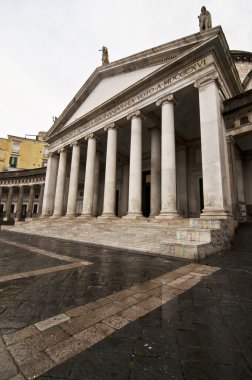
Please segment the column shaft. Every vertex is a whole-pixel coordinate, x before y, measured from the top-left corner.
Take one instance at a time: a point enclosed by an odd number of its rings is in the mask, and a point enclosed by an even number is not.
[[[7,200],[5,207],[5,215],[8,219],[9,218],[11,214],[11,210],[13,194],[14,189],[15,188],[11,187],[9,189]]]
[[[92,216],[93,206],[94,184],[95,168],[96,146],[96,141],[95,137],[92,135],[87,137],[88,143],[87,153],[86,168],[85,175],[84,192],[83,205],[82,216],[85,217],[90,217]]]
[[[142,200],[142,119],[139,110],[136,114],[131,117],[131,132],[130,155],[130,159],[129,182],[129,190],[128,217],[137,217],[142,216],[141,206]]]
[[[162,105],[162,116],[161,149],[161,217],[170,219],[178,217],[176,197],[176,161],[175,138],[174,111],[174,100],[173,95],[168,95],[166,98],[158,102],[157,105]]]
[[[65,215],[71,216],[75,216],[76,214],[77,197],[78,193],[78,182],[79,176],[80,154],[80,146],[76,144],[72,146],[72,157],[71,166],[70,177],[69,188],[68,197],[67,210],[67,214]]]
[[[150,130],[151,134],[151,188],[150,211],[150,216],[154,216],[159,215],[160,211],[161,203],[161,139],[160,128],[156,127]]]
[[[43,200],[44,192],[45,184],[41,184],[40,187],[39,199],[38,210],[38,215],[40,215],[42,211]]]
[[[220,218],[227,217],[227,208],[228,180],[226,170],[225,148],[224,144],[222,116],[221,115],[221,110],[220,97],[216,81],[217,76],[210,76],[196,82],[195,86],[199,88],[200,121],[201,135],[202,161],[203,180],[204,202],[204,208],[201,217],[215,217]]]
[[[57,177],[58,163],[59,157],[60,156],[57,155],[53,156],[49,156],[47,166],[45,184],[43,200],[42,212],[42,216],[44,217],[52,215],[53,211],[54,202],[55,196],[55,190]]]
[[[107,147],[106,162],[105,177],[104,200],[103,212],[102,216],[107,217],[115,217],[115,209],[116,187],[116,163],[117,141],[117,130],[114,124],[107,128],[108,133],[107,140]]]
[[[95,164],[95,173],[94,188],[93,207],[93,216],[95,216],[95,218],[98,214],[98,203],[99,199],[100,183],[99,178],[100,180],[100,152],[97,151],[96,153]]]
[[[16,212],[16,219],[20,220],[22,216],[22,209],[24,194],[24,189],[25,189],[24,185],[21,185],[19,189],[19,193],[18,198]]]
[[[66,170],[67,152],[66,150],[61,150],[60,153],[59,165],[58,172],[56,188],[55,197],[54,207],[54,211],[53,216],[55,217],[62,216],[63,204],[64,191],[65,183]]]
[[[33,208],[34,197],[35,193],[34,187],[32,184],[30,187],[30,191],[28,205],[27,217],[30,218],[32,218]]]

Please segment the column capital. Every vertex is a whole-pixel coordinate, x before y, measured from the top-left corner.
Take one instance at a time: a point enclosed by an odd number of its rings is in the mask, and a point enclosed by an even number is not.
[[[104,127],[104,131],[108,131],[110,129],[118,128],[118,125],[117,124],[113,122],[114,123],[111,123],[107,125]]]
[[[58,153],[61,154],[59,153],[66,152],[66,147],[64,147],[60,148],[57,152]]]
[[[194,87],[199,89],[200,88],[213,82],[216,82],[220,88],[223,85],[218,73],[215,71],[212,72],[196,80],[194,84]]]
[[[135,110],[137,111],[134,111],[127,115],[127,120],[131,120],[133,117],[144,118],[144,117],[140,110]]]
[[[98,137],[92,132],[93,133],[89,133],[89,134],[85,136],[85,139],[86,141],[90,139],[98,139]]]
[[[171,93],[169,94],[168,94],[162,97],[157,100],[156,104],[159,108],[159,106],[164,104],[165,103],[171,103],[176,104],[176,101],[173,94]]]
[[[79,146],[81,144],[76,140],[77,141],[73,141],[71,144],[70,142],[70,146],[71,148],[75,146]]]

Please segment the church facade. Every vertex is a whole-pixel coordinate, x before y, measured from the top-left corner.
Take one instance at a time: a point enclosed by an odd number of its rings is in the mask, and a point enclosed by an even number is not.
[[[115,216],[132,218],[151,217],[168,219],[182,217],[225,218],[238,217],[239,204],[241,213],[245,214],[246,194],[250,205],[250,178],[243,182],[243,189],[234,191],[241,175],[230,168],[232,156],[238,166],[242,161],[243,151],[232,134],[226,132],[224,117],[229,118],[227,100],[243,95],[244,89],[221,27],[217,27],[99,67],[92,75],[69,104],[48,132],[47,140],[50,144],[50,156],[47,169],[42,215],[47,216],[115,217]]]
[[[50,145],[43,197],[41,217],[67,218],[88,220],[93,218],[139,220],[147,219],[158,222],[187,218],[191,220],[191,227],[203,227],[235,225],[248,219],[252,213],[252,53],[231,52],[221,27],[215,27],[151,49],[111,63],[107,62],[96,69],[56,120],[47,134],[47,141]],[[180,232],[178,238],[183,239],[185,231]]]

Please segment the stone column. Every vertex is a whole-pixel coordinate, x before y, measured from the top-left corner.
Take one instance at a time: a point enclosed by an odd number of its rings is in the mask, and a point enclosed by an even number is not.
[[[161,212],[159,217],[163,218],[172,219],[178,217],[176,197],[176,160],[175,135],[174,112],[174,106],[175,100],[173,94],[169,94],[162,98],[157,101],[157,106],[161,105],[162,109],[161,114],[162,114],[161,135]]]
[[[150,129],[151,137],[151,185],[150,208],[150,217],[153,217],[159,215],[161,206],[161,135],[159,127],[155,127]]]
[[[121,202],[120,208],[121,216],[125,216],[127,214],[128,208],[128,199],[129,181],[129,166],[130,165],[126,164],[123,166],[122,181]]]
[[[57,217],[62,216],[63,205],[64,189],[65,185],[66,167],[67,157],[67,153],[66,149],[62,149],[58,152],[60,153],[59,164],[57,179],[55,197],[54,208],[53,217]]]
[[[40,215],[42,211],[43,200],[44,192],[45,184],[41,184],[40,187],[39,199],[38,210],[38,215]]]
[[[131,132],[130,155],[129,183],[129,190],[128,213],[126,217],[137,218],[142,216],[141,206],[142,200],[142,116],[139,110],[127,116],[127,120],[131,120]]]
[[[115,123],[112,123],[103,129],[108,132],[107,139],[107,146],[106,161],[105,178],[104,195],[104,199],[103,212],[102,217],[115,217],[115,209],[116,187],[116,171],[117,137],[117,127]]]
[[[69,190],[68,194],[67,211],[66,216],[76,216],[76,207],[77,203],[78,187],[79,172],[80,158],[80,146],[77,142],[73,142],[75,143],[71,144],[72,148],[72,153],[71,168],[70,175]]]
[[[13,186],[9,187],[9,190],[7,199],[5,207],[5,216],[8,218],[6,219],[10,218],[11,212],[12,201],[14,188],[12,187]]]
[[[19,192],[17,204],[16,213],[16,219],[19,220],[21,219],[22,213],[22,209],[24,194],[25,186],[23,185],[22,184],[19,188]]]
[[[219,90],[217,85],[218,73],[212,73],[196,81],[195,86],[199,91],[200,120],[202,159],[203,182],[204,202],[204,208],[201,217],[206,218],[227,218],[228,214],[227,209],[228,179],[226,171],[226,167],[225,152],[222,117],[221,112],[221,106]]]
[[[97,151],[96,153],[95,164],[95,173],[94,188],[93,207],[93,216],[95,216],[95,218],[98,214],[98,203],[99,199],[100,183],[99,178],[100,180],[100,157],[101,153]]]
[[[93,133],[92,133],[85,137],[85,138],[88,142],[87,154],[86,165],[85,177],[84,190],[83,207],[81,217],[92,217],[93,207],[94,186],[95,168],[96,146],[96,138]]]
[[[32,218],[33,209],[34,197],[35,194],[34,185],[31,185],[30,187],[30,191],[28,205],[27,217],[30,218]]]
[[[45,184],[45,185],[42,210],[42,217],[46,217],[52,215],[53,211],[54,202],[55,196],[55,191],[57,175],[58,165],[59,156],[57,155],[49,155],[47,166]]]

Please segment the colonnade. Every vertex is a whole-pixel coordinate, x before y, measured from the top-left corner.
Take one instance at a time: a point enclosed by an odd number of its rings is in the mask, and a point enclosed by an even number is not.
[[[4,189],[7,189],[7,196],[5,202],[4,213],[6,218],[10,218],[12,207],[15,189],[18,193],[17,196],[15,216],[16,219],[20,219],[22,216],[22,207],[24,202],[25,190],[28,190],[29,194],[28,201],[27,199],[26,205],[28,202],[27,213],[26,217],[31,218],[33,214],[33,210],[35,197],[35,186],[40,186],[39,194],[38,199],[38,206],[37,213],[40,215],[42,211],[42,207],[44,191],[44,184],[29,184],[31,185],[25,184],[16,184],[12,186],[8,186],[0,185],[0,204],[3,200],[3,193]]]
[[[195,84],[199,91],[200,124],[201,132],[202,163],[205,205],[202,216],[209,217],[224,217],[228,216],[226,195],[228,184],[227,173],[224,159],[225,151],[224,134],[221,123],[221,105],[217,77],[213,74],[198,80]],[[151,185],[150,216],[160,218],[171,219],[179,217],[177,206],[176,171],[176,152],[174,110],[176,104],[175,95],[169,94],[157,100],[156,106],[161,108],[161,127],[151,128]],[[63,200],[66,189],[65,189],[67,165],[67,149],[72,149],[70,174],[66,216],[75,216],[76,212],[80,165],[80,148],[79,141],[75,141],[71,145],[51,154],[48,161],[42,212],[42,216],[49,216],[58,217],[63,215]],[[129,166],[124,167],[122,177],[121,208],[128,218],[140,218],[142,214],[142,139],[143,117],[141,110],[137,110],[127,116],[131,124]],[[99,173],[99,152],[97,152],[97,137],[95,133],[90,133],[84,138],[87,142],[87,151],[85,177],[83,193],[83,204],[81,217],[91,217],[97,214],[98,181],[97,173]],[[104,130],[107,134],[105,176],[102,217],[115,217],[117,148],[117,122],[105,126]]]

